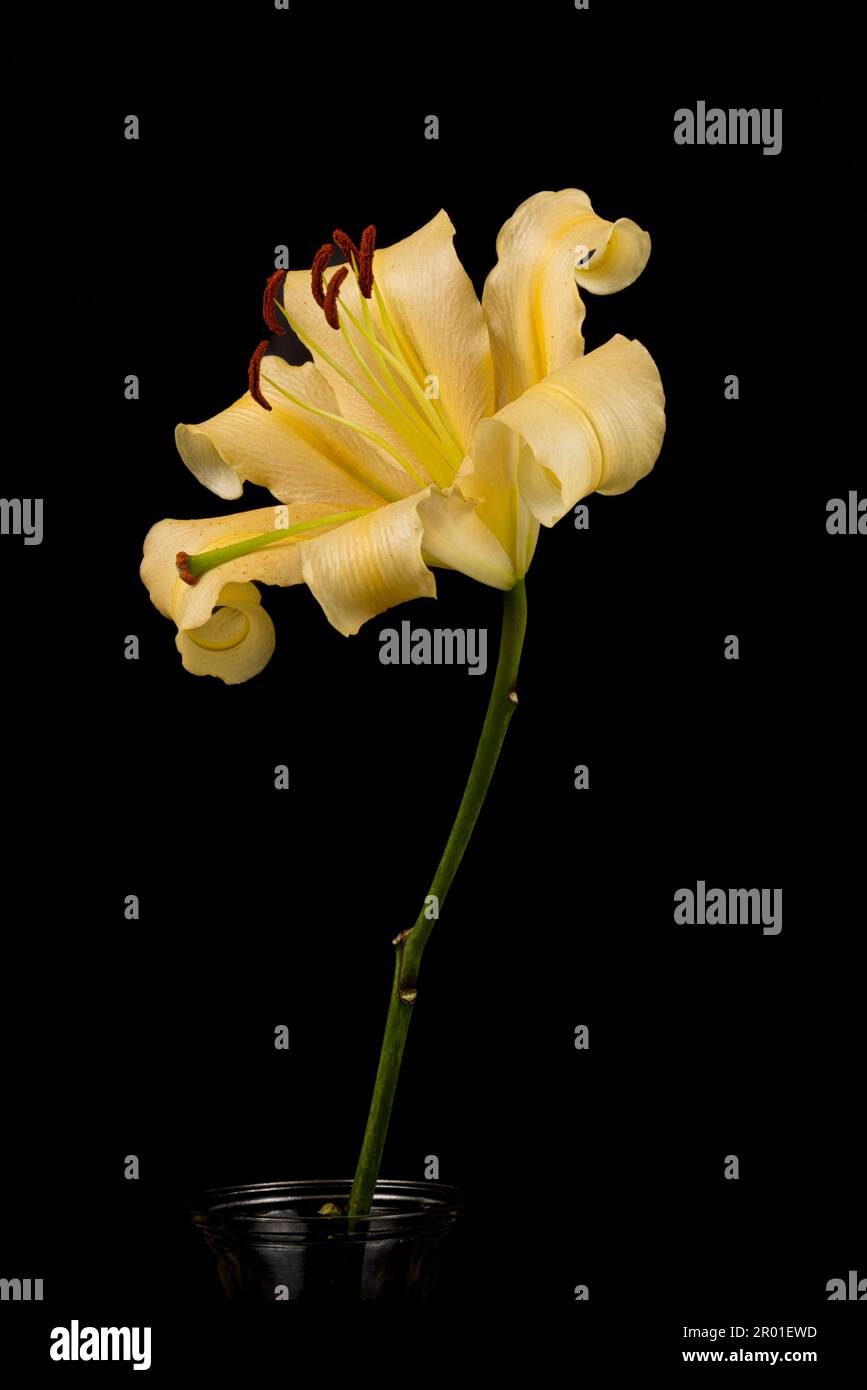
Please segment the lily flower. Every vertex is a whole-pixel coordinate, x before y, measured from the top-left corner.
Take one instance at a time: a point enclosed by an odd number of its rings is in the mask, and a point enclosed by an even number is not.
[[[274,649],[274,630],[255,583],[308,586],[334,627],[348,636],[391,606],[422,596],[436,597],[435,567],[451,568],[506,592],[525,576],[542,526],[551,527],[587,495],[624,493],[652,469],[664,437],[664,398],[658,370],[644,346],[620,336],[584,355],[582,290],[608,295],[637,279],[649,256],[650,238],[631,220],[603,221],[580,190],[538,193],[524,202],[502,228],[497,241],[498,263],[486,281],[481,303],[453,248],[454,227],[444,210],[414,234],[389,247],[375,249],[375,230],[368,226],[358,246],[342,231],[332,236],[347,262],[331,268],[334,246],[326,242],[309,271],[277,272],[265,287],[264,318],[273,335],[293,330],[313,359],[295,367],[260,343],[250,364],[249,391],[203,424],[177,426],[176,443],[184,462],[204,485],[227,502],[242,496],[245,480],[266,487],[280,505],[197,521],[163,520],[146,537],[141,574],[156,607],[178,625],[177,645],[186,670],[238,684],[261,671]]]

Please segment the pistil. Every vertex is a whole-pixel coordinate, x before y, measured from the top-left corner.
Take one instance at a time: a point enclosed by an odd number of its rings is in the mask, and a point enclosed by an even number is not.
[[[317,528],[345,523],[371,512],[373,508],[361,508],[334,514],[324,517],[311,519],[265,533],[248,537],[228,545],[191,555],[183,551],[176,555],[176,564],[180,578],[186,583],[194,585],[203,574],[218,566],[268,546],[291,538]]]

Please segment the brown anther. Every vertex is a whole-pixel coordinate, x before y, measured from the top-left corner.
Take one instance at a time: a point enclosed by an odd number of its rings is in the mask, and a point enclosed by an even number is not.
[[[323,283],[323,273],[330,260],[333,253],[333,247],[331,243],[325,243],[317,252],[313,260],[311,271],[311,280],[313,297],[319,307],[324,309],[325,297],[325,291]]]
[[[323,305],[324,315],[331,329],[339,330],[340,326],[337,310],[337,299],[341,285],[348,275],[349,271],[347,266],[341,266],[334,274],[328,284]]]
[[[281,269],[274,272],[267,281],[263,298],[263,317],[266,325],[271,331],[281,335],[286,333],[286,323],[278,320],[275,311],[276,297],[286,274],[285,270]]]
[[[369,299],[372,295],[373,281],[373,257],[375,246],[376,231],[375,226],[369,225],[363,232],[361,240],[358,281],[360,292],[364,297]]]
[[[248,370],[248,381],[250,393],[259,405],[267,411],[271,411],[272,407],[262,394],[260,388],[260,367],[262,359],[270,344],[268,339],[261,341],[251,358]]]
[[[185,552],[177,552],[176,559],[176,564],[180,578],[186,583],[190,585],[195,585],[198,581],[197,577],[191,574],[189,567],[190,556]]]
[[[335,229],[333,233],[333,240],[345,256],[347,261],[351,266],[354,259],[356,267],[359,267],[361,262],[361,253],[355,243],[346,233],[339,229]]]

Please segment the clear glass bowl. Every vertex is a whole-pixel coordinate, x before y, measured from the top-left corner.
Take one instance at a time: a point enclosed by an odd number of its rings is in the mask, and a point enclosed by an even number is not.
[[[331,1201],[345,1211],[352,1185],[349,1179],[283,1182],[211,1189],[193,1205],[193,1220],[214,1256],[224,1292],[231,1299],[349,1302],[377,1299],[412,1301],[430,1298],[435,1288],[445,1243],[462,1211],[458,1191],[438,1183],[379,1180],[370,1216],[362,1219],[320,1214],[322,1205]]]

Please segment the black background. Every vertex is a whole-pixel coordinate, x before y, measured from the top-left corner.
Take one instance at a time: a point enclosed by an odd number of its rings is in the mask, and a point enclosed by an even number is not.
[[[263,1],[237,13],[156,9],[133,30],[104,30],[115,59],[78,90],[67,154],[52,155],[76,249],[50,291],[76,307],[40,346],[48,377],[24,453],[6,461],[5,494],[46,497],[45,544],[2,539],[8,646],[5,1035],[4,1274],[45,1278],[43,1305],[2,1305],[4,1355],[45,1374],[49,1328],[72,1319],[154,1326],[154,1377],[236,1347],[250,1368],[275,1347],[321,1351],[322,1326],[293,1308],[230,1318],[187,1225],[186,1195],[203,1184],[352,1173],[369,1099],[392,973],[391,936],[413,920],[455,813],[490,684],[455,668],[382,667],[378,631],[395,623],[488,628],[493,655],[501,599],[457,574],[438,575],[438,605],[422,599],[341,638],[304,588],[263,591],[278,646],[265,672],[240,688],[189,676],[136,574],[145,530],[164,516],[206,516],[268,501],[255,487],[227,505],[200,488],[173,450],[174,423],[204,419],[241,394],[276,244],[301,268],[336,226],[399,241],[445,206],[457,228],[456,249],[480,293],[501,223],[539,188],[583,187],[602,217],[632,216],[653,238],[651,261],[636,284],[608,299],[585,295],[588,351],[619,331],[649,347],[667,390],[668,434],[655,472],[623,498],[589,498],[590,529],[544,531],[528,578],[529,623],[516,714],[484,813],[426,956],[383,1173],[420,1179],[428,1153],[468,1196],[462,1255],[437,1319],[474,1324],[471,1353],[506,1342],[582,1365],[594,1346],[610,1366],[679,1364],[682,1325],[814,1323],[822,1365],[845,1364],[864,1310],[825,1300],[827,1280],[866,1270],[856,1076],[863,1044],[856,954],[863,928],[853,797],[864,771],[855,692],[857,538],[827,536],[825,501],[860,486],[851,456],[814,443],[813,353],[823,331],[821,287],[808,292],[789,226],[809,124],[783,93],[754,17],[713,73],[707,61],[720,36],[681,13],[543,4],[521,13],[433,10],[269,10]],[[673,110],[701,99],[723,106],[785,106],[784,153],[674,145]],[[783,932],[675,926],[672,893],[701,879],[710,885],[783,887]],[[70,414],[54,407],[52,370],[75,392]],[[361,1310],[342,1335],[373,1356]],[[590,791],[573,790],[575,764],[590,765]],[[140,895],[141,921],[123,920],[126,894]],[[138,373],[142,400],[125,402],[121,383]],[[124,1181],[123,1157],[140,1156],[141,1180]],[[278,763],[290,765],[291,791],[273,790]],[[140,116],[141,140],[122,138],[127,113]],[[290,1051],[274,1051],[276,1024],[290,1026]],[[128,633],[140,636],[141,660],[123,660]],[[728,633],[740,636],[740,661],[722,658]],[[726,374],[740,376],[740,400],[723,399]],[[590,1051],[573,1048],[577,1024],[590,1025]],[[440,140],[424,139],[426,114],[440,116]],[[740,1181],[722,1177],[730,1153],[740,1156]]]

